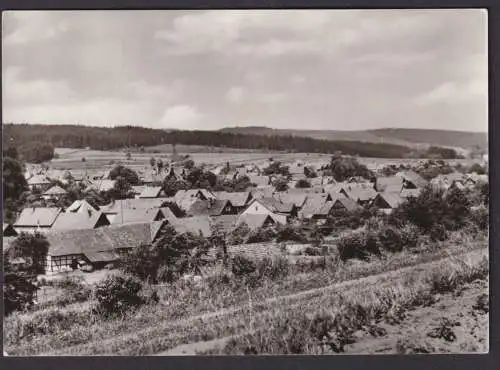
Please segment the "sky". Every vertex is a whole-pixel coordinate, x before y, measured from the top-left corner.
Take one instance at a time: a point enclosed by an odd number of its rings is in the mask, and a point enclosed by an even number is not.
[[[171,11],[19,11],[3,12],[2,52],[2,74],[3,122],[107,126],[134,125],[166,129],[209,130],[232,126],[264,126],[284,129],[359,130],[391,127],[487,131],[488,81],[487,38],[487,12],[479,9],[437,10],[251,10]]]

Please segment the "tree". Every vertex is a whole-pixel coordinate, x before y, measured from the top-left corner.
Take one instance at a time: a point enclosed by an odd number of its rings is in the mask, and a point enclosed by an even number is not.
[[[4,152],[4,157],[8,157],[13,159],[18,160],[19,157],[17,147],[14,145],[9,145],[8,149]]]
[[[183,162],[183,164],[184,168],[188,170],[194,169],[193,168],[195,165],[194,161],[192,159],[188,159]]]
[[[132,186],[128,180],[127,178],[119,176],[120,177],[115,178],[115,182],[113,188],[109,190],[108,195],[110,197],[115,200],[119,199],[123,199],[130,198],[133,196],[132,190]]]
[[[158,173],[159,172],[161,173],[164,167],[164,164],[162,160],[160,159],[159,159],[156,164],[157,166]]]
[[[3,161],[3,193],[4,199],[8,199],[15,200],[19,199],[20,195],[27,189],[27,183],[23,173],[23,169],[21,163],[17,160],[10,157],[6,157]]]
[[[16,271],[7,258],[4,258],[4,313],[6,316],[17,310],[22,310],[32,305],[37,286],[33,282],[27,275],[19,271]]]
[[[316,172],[307,166],[304,166],[304,175],[308,178],[316,178],[318,176]]]
[[[106,317],[124,314],[128,310],[141,304],[143,301],[139,295],[142,285],[138,280],[130,276],[116,275],[108,276],[108,277],[96,285],[94,293],[97,303],[95,310],[101,315]]]
[[[151,157],[149,162],[151,167],[152,167],[154,168],[156,164],[156,161],[154,157]]]
[[[149,281],[153,283],[157,282],[157,274],[160,266],[160,262],[159,250],[151,244],[143,243],[138,246],[139,247],[133,249],[131,253],[125,257],[121,264],[121,268],[127,273],[134,275],[144,281]]]
[[[189,184],[186,182],[182,180],[178,180],[175,178],[166,178],[163,183],[162,186],[163,191],[165,192],[166,196],[170,197],[175,196],[176,193],[180,190],[185,190],[189,188]]]
[[[279,178],[275,180],[273,185],[274,185],[275,190],[279,192],[283,192],[287,190],[288,188],[288,182],[287,180],[282,178]]]
[[[20,257],[26,260],[26,264],[25,271],[31,274],[43,274],[45,271],[45,262],[49,247],[49,243],[44,235],[37,232],[33,234],[22,232],[14,241],[8,252],[10,258],[15,258]]]
[[[359,176],[367,179],[372,180],[376,177],[374,175],[366,166],[359,164],[356,158],[350,157],[346,157],[336,152],[332,157],[330,164],[326,167],[331,173],[335,180],[340,182],[345,181],[350,178]]]
[[[131,156],[132,157],[130,152],[127,152],[126,154],[126,158],[127,160],[131,160]]]
[[[110,180],[114,180],[120,177],[124,178],[129,184],[133,186],[135,185],[139,185],[139,178],[136,172],[131,169],[126,167],[122,165],[116,165],[111,171],[109,175]]]
[[[301,179],[297,181],[295,185],[295,188],[310,188],[311,186],[311,185],[308,181],[304,179]]]

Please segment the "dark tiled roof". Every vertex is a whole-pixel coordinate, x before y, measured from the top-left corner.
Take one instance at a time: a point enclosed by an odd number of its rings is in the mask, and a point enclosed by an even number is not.
[[[54,207],[40,207],[36,208],[34,207],[32,208],[24,208],[15,224],[16,227],[22,226],[27,227],[35,227],[39,226],[44,227],[50,227],[55,221],[62,209]]]

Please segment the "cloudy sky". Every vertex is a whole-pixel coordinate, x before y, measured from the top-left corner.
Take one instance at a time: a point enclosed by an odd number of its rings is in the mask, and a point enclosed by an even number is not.
[[[480,10],[396,10],[372,11],[335,10],[239,11],[220,10],[216,11],[133,11],[3,12],[3,53],[3,122],[19,122],[105,126],[140,125],[157,128],[214,129],[229,126],[266,126],[276,128],[356,130],[387,127],[436,128],[475,131],[487,131],[487,13]]]

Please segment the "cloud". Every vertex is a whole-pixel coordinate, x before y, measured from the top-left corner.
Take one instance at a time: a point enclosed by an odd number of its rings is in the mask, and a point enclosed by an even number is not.
[[[202,117],[202,113],[198,112],[197,108],[189,105],[178,105],[166,108],[164,112],[162,117],[159,122],[159,126],[163,128],[193,129],[199,124]]]
[[[237,104],[241,103],[244,100],[246,93],[244,88],[240,86],[234,86],[229,89],[226,94],[226,98],[229,102]]]
[[[430,91],[417,97],[415,101],[419,105],[437,104],[446,103],[457,104],[470,101],[479,98],[486,102],[488,91],[487,84],[480,80],[476,79],[465,84],[461,84],[454,81],[444,83],[437,86]]]

